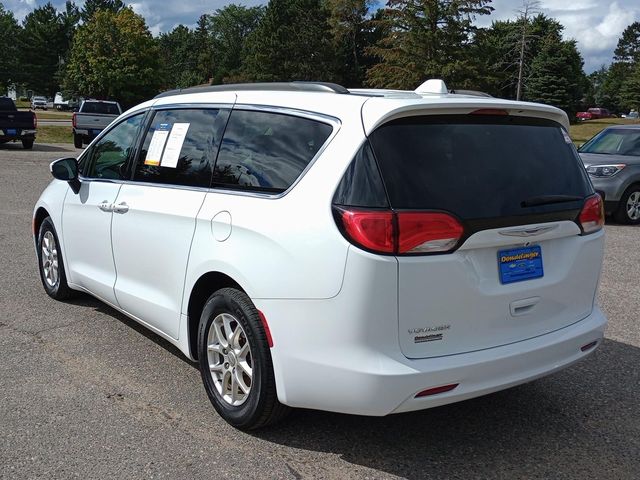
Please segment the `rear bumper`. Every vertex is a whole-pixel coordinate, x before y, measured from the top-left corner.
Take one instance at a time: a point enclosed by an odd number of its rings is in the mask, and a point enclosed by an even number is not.
[[[83,139],[91,141],[95,138],[101,133],[103,129],[90,129],[77,128],[73,129],[74,136],[75,135],[76,135],[83,138]]]
[[[378,416],[429,408],[468,399],[504,389],[533,380],[565,368],[593,352],[595,347],[583,352],[580,348],[592,342],[601,343],[607,321],[598,306],[588,317],[574,324],[551,333],[511,344],[470,353],[416,360],[405,358],[397,349],[395,353],[385,352],[362,345],[345,346],[340,337],[339,325],[331,338],[324,329],[312,327],[315,333],[310,334],[304,321],[291,323],[286,334],[280,329],[281,323],[269,321],[275,343],[272,353],[279,400],[289,406],[365,415]],[[459,384],[453,391],[415,399],[416,394],[426,389],[451,384]],[[258,306],[274,313],[278,310],[270,301]],[[321,314],[311,322],[322,322]]]
[[[23,131],[18,135],[4,135],[0,134],[0,142],[20,141],[25,140],[35,140],[36,136],[35,131],[31,130],[29,131]]]

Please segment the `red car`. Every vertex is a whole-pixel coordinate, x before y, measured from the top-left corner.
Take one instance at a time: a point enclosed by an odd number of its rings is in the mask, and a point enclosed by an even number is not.
[[[590,108],[585,112],[578,112],[575,117],[580,121],[596,119],[605,118],[611,118],[611,113],[607,109],[601,108]]]

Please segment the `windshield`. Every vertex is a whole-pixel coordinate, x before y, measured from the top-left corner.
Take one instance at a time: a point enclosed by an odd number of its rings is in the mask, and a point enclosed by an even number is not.
[[[581,147],[579,151],[582,153],[607,154],[611,155],[640,156],[640,128],[636,129],[619,129],[607,129],[595,136]]]
[[[432,209],[452,212],[462,219],[478,219],[543,213],[579,208],[583,199],[592,193],[584,168],[566,132],[556,123],[545,120],[508,116],[470,115],[433,116],[411,117],[391,122],[377,129],[370,137],[388,194],[391,207],[399,209]]]

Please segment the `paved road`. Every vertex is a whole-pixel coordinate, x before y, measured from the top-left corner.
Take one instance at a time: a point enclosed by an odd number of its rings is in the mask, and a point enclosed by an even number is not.
[[[118,313],[87,296],[66,304],[55,302],[45,295],[38,279],[30,232],[31,208],[49,178],[47,162],[75,151],[67,146],[36,145],[31,153],[16,147],[0,146],[0,436],[0,478],[386,478],[589,478],[638,479],[640,467],[640,228],[607,224],[607,249],[600,298],[611,321],[605,344],[593,356],[570,369],[538,381],[486,397],[426,411],[383,418],[368,418],[301,410],[278,429],[251,434],[241,433],[226,425],[213,411],[201,386],[198,368],[184,359],[176,349]]]

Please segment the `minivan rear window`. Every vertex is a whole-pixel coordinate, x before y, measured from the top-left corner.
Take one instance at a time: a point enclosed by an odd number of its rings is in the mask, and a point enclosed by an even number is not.
[[[537,214],[579,208],[583,199],[593,193],[582,164],[569,138],[559,124],[547,120],[510,116],[484,115],[411,116],[385,124],[370,135],[370,140],[380,168],[391,206],[396,209],[423,209],[448,211],[463,219],[478,219]]]

